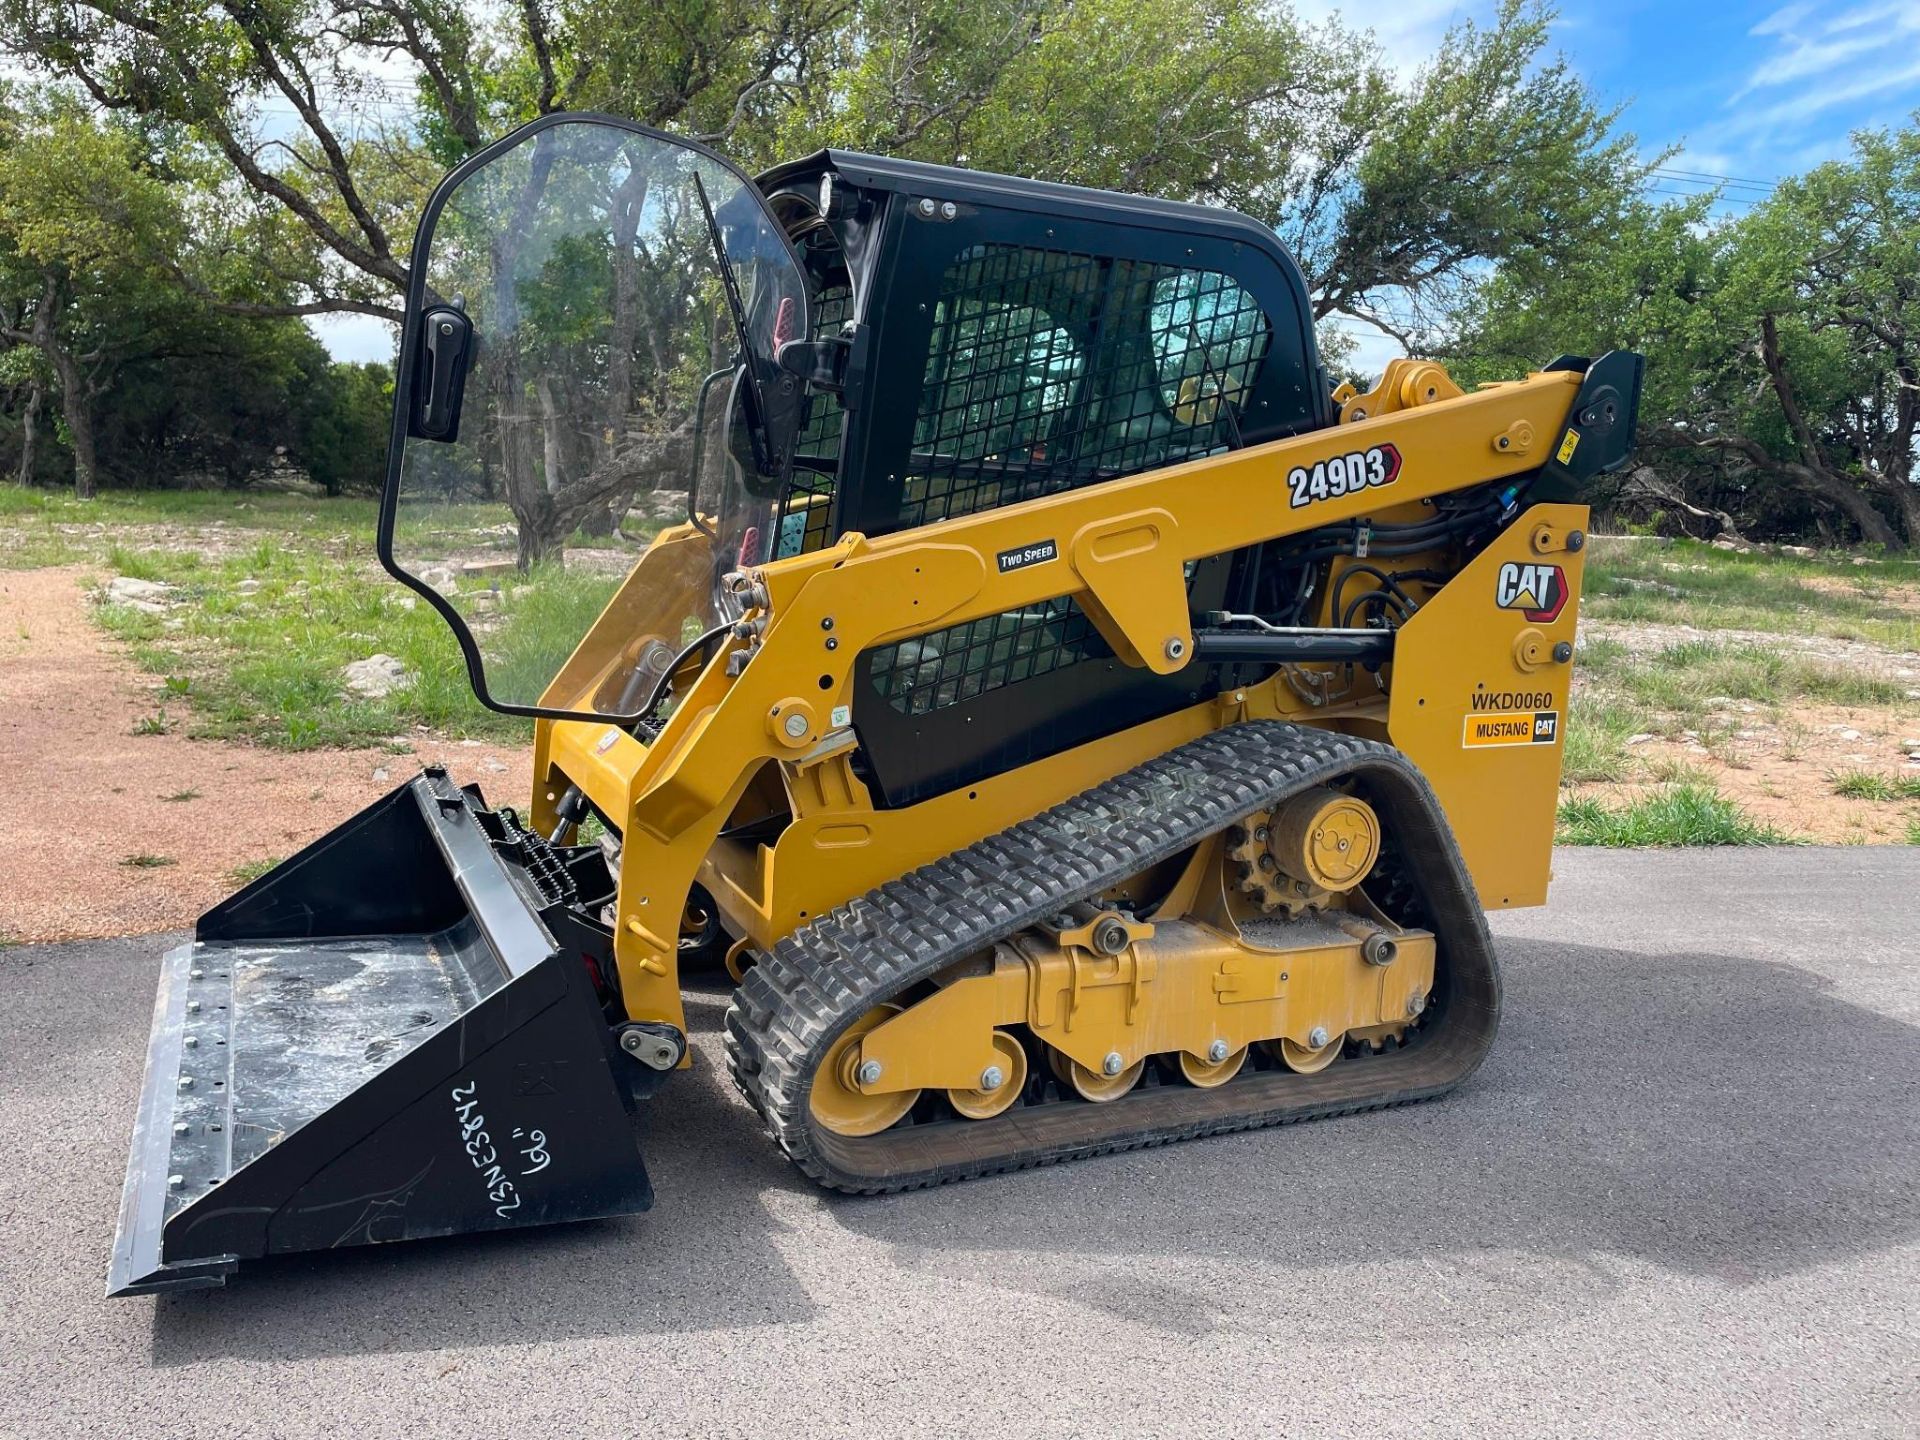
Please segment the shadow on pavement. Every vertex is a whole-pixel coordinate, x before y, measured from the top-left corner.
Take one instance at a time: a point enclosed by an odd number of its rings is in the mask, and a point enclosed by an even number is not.
[[[1278,1323],[1295,1317],[1324,1338],[1381,1338],[1384,1314],[1413,1330],[1476,1332],[1537,1325],[1601,1300],[1632,1272],[1707,1277],[1738,1288],[1911,1241],[1920,1231],[1920,1030],[1834,998],[1823,980],[1794,968],[1706,954],[1657,958],[1586,947],[1510,941],[1503,1029],[1484,1068],[1451,1098],[1407,1109],[1201,1142],[881,1201],[835,1203],[835,1219],[858,1236],[892,1243],[897,1264],[1025,1293],[1048,1294],[1178,1333],[1204,1332],[1263,1292]],[[1479,1307],[1509,1274],[1512,1303],[1489,1315]],[[1471,1314],[1453,1305],[1453,1291],[1478,1296]]]

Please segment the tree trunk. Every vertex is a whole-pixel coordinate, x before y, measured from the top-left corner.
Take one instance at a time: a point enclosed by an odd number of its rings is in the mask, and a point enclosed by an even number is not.
[[[1906,539],[1906,549],[1920,548],[1920,485],[1908,481],[1888,485],[1888,492],[1894,501],[1900,516]]]
[[[97,492],[97,466],[90,389],[74,357],[56,342],[49,340],[45,348],[59,378],[62,392],[62,415],[74,454],[74,492],[77,499],[93,499]]]
[[[72,440],[75,459],[74,492],[77,499],[87,500],[95,498],[97,491],[97,469],[95,443],[89,402],[83,396],[66,413],[67,426]]]
[[[21,448],[17,478],[18,484],[25,486],[31,483],[37,458],[38,420],[43,398],[41,381],[34,379],[30,385],[22,417]]]
[[[541,471],[558,462],[548,449],[549,435],[546,427],[527,414],[517,359],[503,356],[490,377],[496,389],[495,406],[500,443],[501,470],[507,500],[517,525],[517,563],[522,573],[561,554],[567,528]]]
[[[1868,496],[1846,477],[1807,467],[1794,467],[1808,476],[1811,482],[1802,486],[1807,492],[1841,510],[1857,527],[1865,544],[1877,546],[1891,553],[1904,550],[1900,537]]]

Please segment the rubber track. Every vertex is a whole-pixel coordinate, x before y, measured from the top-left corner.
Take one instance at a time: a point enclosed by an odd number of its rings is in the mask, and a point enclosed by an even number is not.
[[[886,1193],[1193,1137],[1403,1104],[1447,1092],[1478,1067],[1498,1025],[1499,987],[1491,941],[1472,883],[1433,792],[1408,757],[1390,746],[1325,730],[1262,720],[1229,727],[1169,752],[1021,823],[856,898],[784,938],[749,970],[726,1016],[726,1042],[732,1076],[789,1159],[822,1185],[855,1193]],[[1169,1084],[1139,1089],[1117,1102],[1020,1105],[991,1121],[904,1125],[861,1140],[831,1134],[813,1123],[808,1103],[812,1073],[835,1039],[868,1009],[947,967],[1305,788],[1349,777],[1381,813],[1425,925],[1438,937],[1435,989],[1424,1022],[1405,1046],[1377,1056],[1350,1056],[1312,1077],[1279,1070],[1252,1072],[1213,1090]]]

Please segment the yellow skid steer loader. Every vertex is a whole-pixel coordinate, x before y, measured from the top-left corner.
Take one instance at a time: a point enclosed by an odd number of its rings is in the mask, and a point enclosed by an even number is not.
[[[878,1193],[1439,1096],[1475,1070],[1495,1033],[1501,993],[1483,910],[1544,901],[1587,523],[1580,483],[1627,459],[1642,361],[1621,351],[1463,393],[1438,365],[1396,359],[1370,393],[1328,383],[1300,270],[1268,228],[1232,213],[829,150],[751,179],[703,147],[606,116],[547,116],[461,164],[431,197],[415,239],[378,548],[384,565],[450,625],[484,704],[535,720],[535,787],[522,806],[496,808],[434,766],[212,910],[163,966],[109,1286],[114,1295],[215,1284],[250,1257],[636,1212],[652,1203],[635,1124],[691,1063],[681,981],[691,966],[723,966],[736,983],[723,1037],[732,1079],[782,1151],[825,1187]]]

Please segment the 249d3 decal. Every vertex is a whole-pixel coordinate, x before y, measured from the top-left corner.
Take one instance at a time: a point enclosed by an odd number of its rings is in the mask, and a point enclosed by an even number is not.
[[[1288,474],[1291,508],[1300,508],[1317,502],[1335,499],[1393,483],[1401,471],[1402,459],[1395,445],[1386,443],[1318,462],[1311,467],[1295,466]]]

